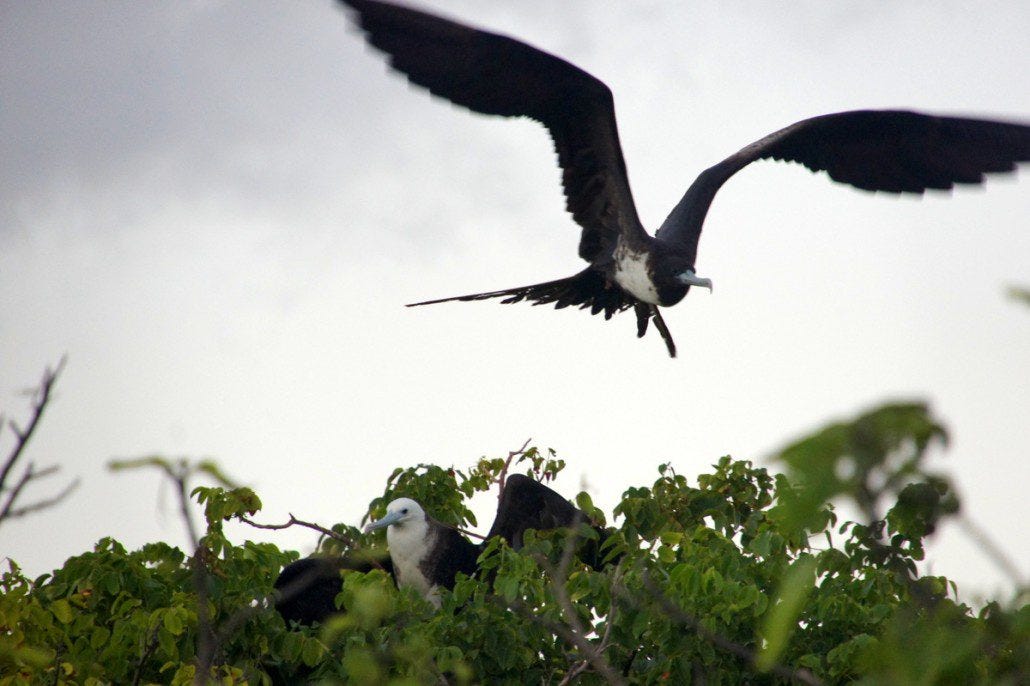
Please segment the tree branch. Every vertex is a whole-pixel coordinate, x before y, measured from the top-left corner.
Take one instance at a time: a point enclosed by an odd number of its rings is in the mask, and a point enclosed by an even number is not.
[[[517,456],[524,454],[532,438],[527,438],[523,445],[517,451],[510,451],[501,470],[498,475],[497,482],[499,486],[498,495],[499,501],[504,490],[507,474],[512,463]]]
[[[183,519],[189,541],[195,552],[199,549],[199,543],[200,539],[190,506],[189,491],[187,480],[191,473],[186,460],[182,460],[178,470],[172,470],[170,466],[165,465],[165,470],[175,485],[179,502],[180,513]]]
[[[1029,583],[1017,566],[1007,554],[991,537],[988,532],[973,521],[967,516],[959,514],[955,519],[964,532],[995,564],[1001,570],[1011,579],[1018,588],[1026,588]]]
[[[0,522],[9,518],[11,510],[15,501],[19,496],[21,492],[31,479],[38,475],[34,470],[34,464],[30,462],[25,471],[19,480],[10,488],[10,492],[0,512]]]
[[[18,518],[34,512],[48,508],[57,504],[73,492],[80,484],[80,479],[77,477],[56,495],[35,502],[28,505],[16,507],[6,507],[0,515],[0,520]],[[58,471],[56,466],[43,471],[34,473],[37,477],[48,471]]]
[[[621,686],[626,684],[625,680],[612,668],[603,655],[599,654],[598,647],[594,645],[583,635],[579,634],[573,629],[566,625],[540,616],[518,598],[506,604],[501,598],[496,598],[497,602],[507,609],[516,611],[525,618],[544,627],[559,637],[582,654],[587,662],[610,684]],[[572,667],[581,673],[585,668],[580,667]]]
[[[610,634],[611,619],[609,616],[604,637],[596,644],[591,643],[587,637],[590,632],[583,626],[564,585],[568,578],[568,570],[575,550],[577,531],[582,518],[578,510],[575,520],[567,529],[564,548],[557,567],[551,566],[547,560],[541,556],[537,556],[537,560],[541,567],[550,578],[554,596],[567,625],[560,635],[581,653],[584,659],[610,684],[622,684],[626,683],[610,664],[604,655],[609,645],[607,638]],[[581,671],[585,668],[581,667],[577,671]]]
[[[197,639],[196,670],[194,674],[194,686],[207,686],[210,681],[210,670],[213,664],[218,646],[218,640],[213,629],[208,604],[207,579],[208,573],[206,557],[211,553],[205,546],[197,546],[191,560],[193,570],[192,579],[197,601],[198,632]]]
[[[17,439],[15,444],[0,470],[0,490],[4,489],[9,473],[21,455],[24,449],[34,432],[50,399],[53,386],[64,367],[67,357],[63,356],[55,369],[46,368],[41,383],[32,393],[36,398],[33,409],[33,413],[25,430],[21,430],[12,420],[9,424]]]
[[[78,487],[78,478],[56,495],[22,507],[14,507],[25,488],[31,481],[43,478],[58,471],[58,467],[53,466],[37,471],[31,462],[13,486],[8,485],[12,472],[32,437],[52,396],[52,389],[66,362],[66,355],[53,370],[47,368],[38,387],[31,391],[34,398],[32,414],[25,429],[0,414],[0,431],[7,423],[15,437],[15,443],[0,468],[0,492],[8,491],[8,495],[0,509],[0,523],[8,519],[15,518],[56,505]]]
[[[285,524],[262,524],[255,522],[244,516],[240,516],[239,520],[255,528],[270,530],[280,530],[288,528],[295,525],[305,527],[317,531],[326,536],[343,543],[349,547],[356,547],[356,543],[353,539],[349,537],[315,523],[297,519],[292,513],[288,513],[290,518]]]

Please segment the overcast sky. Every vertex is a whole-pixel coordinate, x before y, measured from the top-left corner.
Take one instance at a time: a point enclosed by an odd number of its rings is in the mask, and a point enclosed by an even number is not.
[[[730,181],[713,204],[699,248],[698,271],[716,282],[714,294],[695,292],[665,315],[682,355],[671,361],[656,333],[637,341],[631,313],[607,322],[582,312],[476,302],[405,310],[406,302],[533,283],[579,272],[578,229],[565,213],[553,151],[544,130],[530,122],[477,117],[414,89],[388,70],[330,2],[1,3],[0,19],[0,408],[17,420],[29,413],[23,391],[66,352],[69,364],[27,458],[84,482],[62,506],[3,526],[0,553],[41,574],[110,534],[132,548],[152,539],[185,542],[170,490],[155,473],[110,474],[108,459],[153,454],[215,458],[231,476],[254,487],[266,505],[261,520],[357,521],[392,469],[425,461],[466,467],[481,455],[502,456],[530,437],[570,463],[557,488],[569,496],[585,486],[608,512],[626,487],[653,482],[659,462],[672,461],[681,473],[698,474],[725,453],[773,466],[766,457],[794,437],[888,399],[927,399],[953,432],[954,443],[933,464],[956,479],[968,513],[1029,573],[1030,313],[1004,296],[1007,285],[1030,283],[1030,178],[995,177],[984,187],[907,200],[855,191],[793,165],[757,163]],[[432,0],[429,7],[523,39],[581,65],[612,87],[632,186],[644,225],[656,228],[698,172],[755,139],[805,116],[853,108],[897,107],[1025,120],[1030,113],[1029,3],[988,2],[729,3]],[[927,564],[971,594],[998,589],[1005,580],[954,525],[938,533]],[[230,533],[309,552],[316,540],[308,531],[264,532],[234,527]],[[29,501],[58,489],[56,480],[28,492]],[[488,498],[479,528],[491,525]]]

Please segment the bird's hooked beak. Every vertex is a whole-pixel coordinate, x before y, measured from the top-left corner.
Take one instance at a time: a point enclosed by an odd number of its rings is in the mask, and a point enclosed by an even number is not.
[[[404,516],[401,512],[397,511],[389,513],[379,520],[368,523],[364,529],[365,533],[375,530],[387,527],[400,521]]]
[[[681,283],[688,286],[693,286],[706,288],[712,293],[713,287],[711,279],[697,276],[694,271],[689,269],[675,276],[675,278]]]

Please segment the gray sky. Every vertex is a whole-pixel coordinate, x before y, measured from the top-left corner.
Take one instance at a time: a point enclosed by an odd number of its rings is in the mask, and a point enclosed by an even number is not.
[[[183,542],[172,495],[155,474],[108,474],[108,459],[153,453],[211,457],[263,497],[263,521],[284,521],[288,512],[323,523],[356,522],[393,467],[424,461],[465,466],[484,454],[501,456],[527,439],[557,449],[570,466],[557,488],[570,496],[584,484],[608,512],[626,486],[652,482],[661,461],[695,475],[726,453],[759,461],[793,437],[887,399],[927,398],[953,431],[954,445],[934,463],[958,481],[968,514],[995,535],[1026,573],[1030,567],[1025,490],[1030,433],[1030,313],[1003,297],[1007,284],[1028,283],[1030,189],[1025,178],[996,177],[984,187],[906,200],[854,191],[793,165],[757,163],[729,181],[713,205],[699,249],[698,270],[715,281],[715,294],[695,293],[665,315],[682,355],[671,361],[655,332],[638,342],[632,314],[606,322],[585,313],[481,302],[405,310],[406,302],[533,283],[578,272],[578,229],[564,212],[555,157],[545,132],[533,123],[477,117],[410,88],[368,50],[332,3],[222,3],[2,3],[0,15],[0,407],[17,419],[29,411],[22,390],[67,352],[70,362],[28,458],[82,477],[83,487],[58,509],[4,526],[0,551],[40,574],[109,534],[131,547],[156,539]],[[636,3],[434,0],[432,8],[531,42],[575,62],[611,85],[638,210],[647,227],[656,227],[699,171],[766,133],[806,116],[852,108],[896,107],[1024,120],[1030,112],[1030,54],[1024,48],[1030,5],[1008,2],[821,3]],[[997,588],[1004,580],[959,530],[949,526],[936,536],[927,564],[972,594]],[[304,531],[268,533],[238,528],[230,533],[308,551],[316,538]],[[492,514],[486,498],[479,526],[487,530]]]

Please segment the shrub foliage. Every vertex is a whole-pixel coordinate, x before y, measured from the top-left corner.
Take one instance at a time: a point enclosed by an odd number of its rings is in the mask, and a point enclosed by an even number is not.
[[[343,573],[339,615],[316,627],[287,627],[268,602],[279,569],[299,555],[267,543],[229,541],[222,523],[256,513],[261,501],[247,488],[199,487],[191,496],[205,507],[206,531],[193,555],[159,542],[131,552],[109,537],[52,573],[29,580],[11,560],[0,582],[0,684],[291,683],[599,683],[752,684],[805,683],[1016,684],[1030,672],[1030,613],[1019,590],[1008,602],[991,602],[977,612],[957,601],[949,580],[917,573],[925,538],[959,507],[950,483],[922,467],[926,450],[947,435],[922,405],[887,405],[788,445],[779,455],[783,475],[724,456],[706,473],[691,479],[664,463],[652,485],[628,487],[613,513],[615,525],[602,550],[610,563],[598,572],[578,561],[569,532],[537,532],[518,553],[496,540],[486,546],[477,578],[461,577],[438,611],[380,571]],[[466,471],[423,464],[393,472],[381,497],[370,502],[369,516],[381,516],[388,501],[402,495],[418,499],[435,518],[460,528],[477,524],[467,499],[493,487],[510,468],[549,480],[565,466],[551,453],[528,449],[507,458],[483,459]],[[383,545],[382,536],[339,524],[320,543],[320,553],[338,555]],[[604,514],[581,492],[575,502],[601,526]],[[846,503],[858,521],[840,521],[831,502]]]

